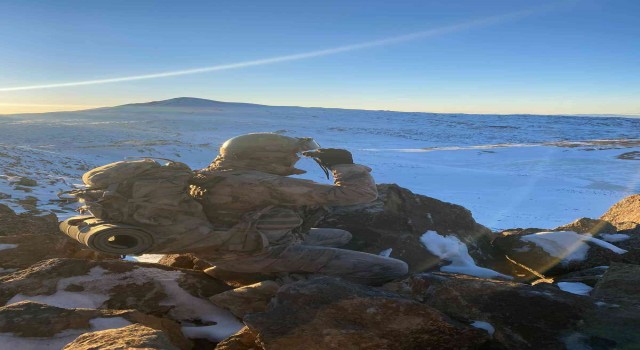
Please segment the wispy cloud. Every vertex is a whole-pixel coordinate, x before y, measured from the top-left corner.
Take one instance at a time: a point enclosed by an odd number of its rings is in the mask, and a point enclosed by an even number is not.
[[[257,66],[267,65],[333,55],[346,52],[361,50],[423,39],[467,30],[475,28],[489,26],[515,20],[552,9],[557,7],[557,4],[552,6],[546,6],[477,19],[399,36],[390,37],[372,41],[307,52],[228,64],[182,70],[112,78],[59,83],[0,88],[0,92],[20,91],[27,90],[59,88],[92,85],[113,83],[169,77],[228,70]]]

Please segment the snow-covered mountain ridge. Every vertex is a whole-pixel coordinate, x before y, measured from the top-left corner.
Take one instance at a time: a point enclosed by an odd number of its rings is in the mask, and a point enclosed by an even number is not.
[[[60,208],[56,193],[79,183],[81,174],[91,167],[133,156],[149,156],[176,159],[196,168],[204,167],[214,158],[221,143],[230,137],[249,132],[276,132],[288,135],[314,137],[322,146],[346,148],[352,151],[357,162],[370,165],[378,183],[397,183],[416,192],[465,206],[471,210],[478,222],[493,228],[527,227],[554,227],[582,216],[597,217],[611,205],[628,194],[640,192],[640,119],[613,117],[511,115],[467,115],[270,106],[189,98],[167,100],[82,111],[0,116],[0,201],[19,211],[34,208],[59,211],[61,216],[70,215],[69,208]],[[303,177],[323,182],[322,175],[311,160],[303,160],[301,166],[310,172]]]

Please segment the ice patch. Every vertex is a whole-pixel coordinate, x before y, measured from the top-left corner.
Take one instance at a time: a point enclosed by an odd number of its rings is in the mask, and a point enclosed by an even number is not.
[[[18,245],[16,244],[0,244],[0,251],[3,250],[13,249],[18,247]]]
[[[451,264],[440,268],[440,271],[465,274],[483,278],[494,278],[498,277],[506,279],[512,279],[512,277],[502,274],[490,269],[480,267],[476,265],[473,259],[468,252],[467,246],[459,240],[456,236],[450,235],[445,237],[440,235],[434,231],[428,231],[420,237],[421,243],[433,254],[444,260],[450,261]]]
[[[618,242],[627,240],[631,238],[628,234],[601,234],[599,235],[604,241],[611,242]]]
[[[589,248],[588,242],[590,242],[612,251],[618,254],[625,254],[627,251],[602,240],[587,235],[583,235],[570,231],[559,231],[555,232],[541,232],[523,236],[520,239],[524,241],[533,243],[541,248],[551,256],[562,259],[566,263],[572,261],[581,261],[586,258]]]
[[[583,295],[588,296],[590,292],[593,288],[583,283],[577,282],[558,282],[557,284],[560,289],[566,292],[573,293],[571,294]]]
[[[388,257],[389,257],[393,250],[392,248],[387,248],[389,249],[386,249],[382,251],[378,254],[379,256]]]
[[[484,321],[477,321],[477,320],[472,323],[471,322],[471,326],[477,328],[482,329],[488,332],[488,334],[492,337],[495,332],[495,328],[489,323]]]

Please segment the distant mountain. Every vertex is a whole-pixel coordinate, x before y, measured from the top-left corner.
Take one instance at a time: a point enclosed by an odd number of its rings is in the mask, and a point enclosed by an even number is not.
[[[199,98],[187,97],[180,97],[171,99],[142,103],[136,103],[123,105],[114,107],[115,108],[156,108],[160,107],[175,108],[214,108],[236,106],[262,106],[262,105],[246,103],[228,102],[218,101]]]

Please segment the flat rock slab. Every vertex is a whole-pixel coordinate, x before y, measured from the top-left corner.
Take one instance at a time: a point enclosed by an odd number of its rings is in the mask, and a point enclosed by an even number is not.
[[[133,324],[122,328],[99,331],[83,334],[63,348],[63,350],[92,350],[96,349],[107,350],[149,349],[168,350],[181,350],[173,344],[162,331],[137,324]]]
[[[370,287],[350,283],[336,278],[324,277],[282,286],[266,312],[246,315],[244,320],[251,331],[258,334],[258,343],[265,349],[313,350],[338,349],[470,349],[479,348],[489,340],[485,331],[455,323],[433,308],[395,294]]]

